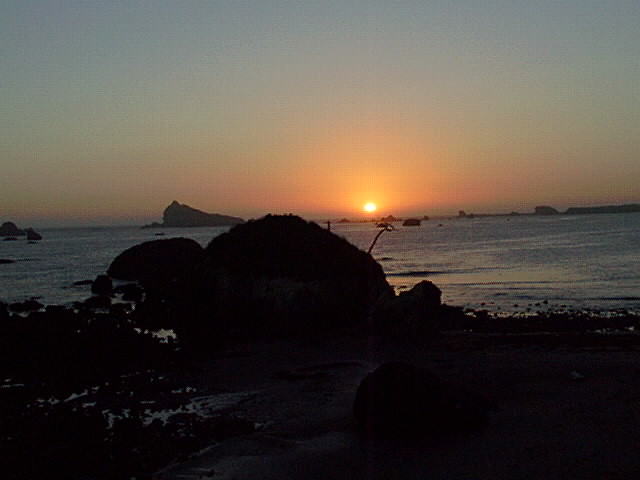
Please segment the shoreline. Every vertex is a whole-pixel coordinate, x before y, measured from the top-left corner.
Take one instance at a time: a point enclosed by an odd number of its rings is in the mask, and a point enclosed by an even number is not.
[[[0,390],[5,408],[0,423],[5,429],[20,420],[23,434],[35,444],[12,445],[12,456],[0,462],[12,467],[10,478],[25,478],[62,468],[57,461],[95,478],[147,475],[158,479],[181,478],[182,474],[210,478],[327,478],[423,478],[430,476],[472,475],[476,478],[546,478],[580,471],[580,478],[600,478],[608,472],[619,472],[608,478],[630,478],[635,471],[629,446],[640,440],[640,404],[636,403],[640,384],[640,317],[629,314],[614,313],[605,317],[566,313],[534,319],[499,318],[478,312],[461,316],[434,338],[372,337],[356,332],[319,339],[262,340],[227,345],[206,356],[187,354],[170,343],[156,353],[152,344],[135,354],[150,361],[136,360],[122,366],[59,383],[57,374],[4,378]],[[426,444],[408,442],[372,444],[354,433],[351,412],[356,388],[365,375],[382,362],[397,359],[428,367],[443,378],[484,393],[500,407],[483,432],[426,440]],[[51,451],[63,425],[73,419],[74,432],[84,443],[65,437],[70,449]],[[107,435],[96,451],[86,440]],[[118,466],[100,455],[104,448],[118,459]],[[109,421],[105,431],[92,424],[99,417]],[[411,471],[402,471],[403,459],[410,459]],[[375,470],[365,476],[372,454]],[[22,477],[15,465],[32,469]],[[88,460],[77,462],[84,450]],[[604,471],[603,462],[615,469]],[[3,447],[12,443],[4,436]]]

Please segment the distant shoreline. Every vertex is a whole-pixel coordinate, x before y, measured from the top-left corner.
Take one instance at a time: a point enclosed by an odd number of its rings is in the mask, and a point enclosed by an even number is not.
[[[446,215],[430,216],[430,220],[459,219],[463,218],[467,219],[491,217],[548,216],[582,215],[597,214],[611,214],[634,213],[640,213],[640,204],[624,204],[622,205],[616,205],[589,207],[570,207],[566,211],[562,212],[550,206],[536,206],[534,212],[529,212],[523,213],[515,211],[504,213],[477,213],[473,212],[467,213],[463,210],[460,210],[457,215]],[[353,220],[344,218],[340,220],[329,220],[333,223],[341,224],[348,223],[375,223],[386,220],[377,218],[365,219],[357,219]],[[428,221],[428,219],[418,215],[396,218],[394,216],[394,221],[400,222],[407,219],[418,218],[423,221]],[[327,223],[326,220],[317,222]]]

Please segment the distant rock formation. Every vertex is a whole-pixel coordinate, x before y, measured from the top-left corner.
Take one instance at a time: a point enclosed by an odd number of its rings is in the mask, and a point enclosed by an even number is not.
[[[536,206],[534,210],[534,214],[537,215],[558,215],[560,212],[554,208],[549,206]]]
[[[588,207],[573,207],[566,210],[565,214],[573,215],[578,214],[594,214],[617,213],[635,213],[640,212],[640,204],[626,204],[624,205],[610,206]]]
[[[403,222],[403,226],[419,226],[421,225],[421,221],[420,219],[410,218],[411,219],[407,219]]]
[[[4,222],[0,227],[0,236],[9,237],[23,236],[27,234],[25,231],[18,228],[15,223],[11,222]]]
[[[397,218],[392,215],[388,215],[387,217],[383,217],[380,221],[384,223],[390,223],[399,221],[402,219]]]
[[[180,227],[231,226],[243,223],[243,219],[236,217],[218,214],[207,213],[184,204],[174,201],[164,210],[163,217],[163,223],[159,223],[155,222],[145,227],[149,228]]]
[[[42,236],[38,233],[32,228],[28,228],[24,230],[27,236],[27,240],[31,241],[35,241],[42,240]]]

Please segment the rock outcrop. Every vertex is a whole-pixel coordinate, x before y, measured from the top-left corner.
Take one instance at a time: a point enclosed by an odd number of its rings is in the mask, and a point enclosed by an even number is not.
[[[403,222],[403,226],[420,226],[421,224],[421,220],[419,219],[413,218],[409,218],[411,219],[407,219]]]
[[[369,436],[382,435],[417,436],[454,433],[470,430],[481,426],[486,422],[489,411],[495,407],[491,403],[479,395],[442,379],[426,369],[401,362],[392,362],[383,364],[365,378],[358,388],[354,404],[354,414],[356,429]]]
[[[15,223],[11,222],[4,222],[0,227],[0,236],[7,237],[12,237],[23,236],[27,233],[23,230],[18,228]]]
[[[626,204],[624,205],[603,206],[595,207],[573,207],[566,210],[565,214],[571,215],[584,214],[600,214],[623,213],[636,213],[640,212],[640,204]]]
[[[558,215],[560,212],[556,209],[552,207],[548,206],[536,206],[534,210],[534,214],[537,215]]]
[[[207,213],[184,204],[174,201],[164,210],[163,217],[163,223],[157,223],[155,222],[148,226],[150,228],[176,227],[200,227],[223,226],[233,226],[244,222],[242,218],[218,214]]]
[[[443,307],[441,303],[441,291],[436,285],[429,281],[423,280],[407,291],[401,292],[398,296],[390,295],[381,296],[376,303],[372,313],[374,334],[386,336],[431,336],[439,333],[443,314]]]
[[[149,241],[137,245],[126,250],[116,257],[108,268],[107,273],[110,277],[121,280],[132,280],[139,281],[148,290],[166,293],[177,287],[177,284],[187,280],[191,281],[203,257],[203,248],[194,240],[183,238],[174,238]]]
[[[332,331],[363,324],[374,301],[382,294],[392,292],[381,267],[372,257],[334,234],[316,224],[291,215],[281,216],[269,216],[239,225],[212,240],[206,248],[200,272],[199,302],[203,311],[196,323],[176,327],[179,336],[201,343],[220,335],[243,338],[277,335],[323,336]]]
[[[27,240],[32,241],[37,241],[42,240],[42,236],[32,228],[26,228],[25,231],[27,238]]]

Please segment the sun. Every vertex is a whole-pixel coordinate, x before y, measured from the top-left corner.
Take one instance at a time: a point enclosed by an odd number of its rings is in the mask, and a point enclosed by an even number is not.
[[[371,213],[375,212],[377,210],[377,206],[373,203],[369,202],[370,203],[366,203],[363,208],[366,212]]]

